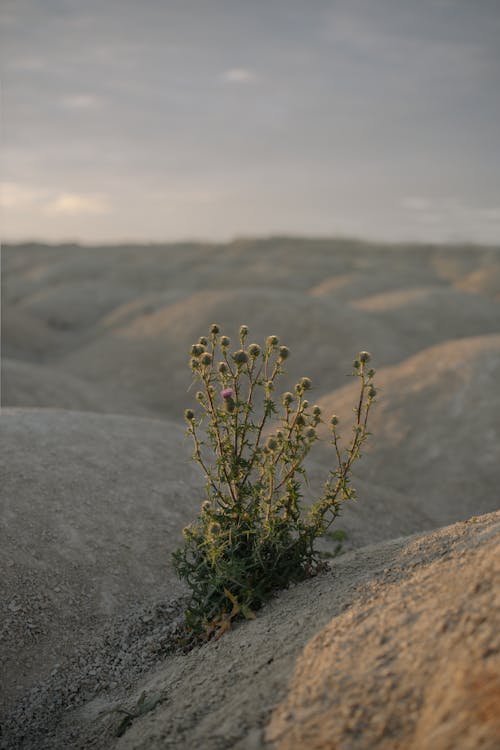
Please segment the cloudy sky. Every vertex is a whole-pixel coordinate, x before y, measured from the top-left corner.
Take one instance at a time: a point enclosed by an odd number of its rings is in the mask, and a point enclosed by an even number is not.
[[[2,237],[76,241],[215,239],[276,233],[359,236],[368,238],[500,242],[500,0],[166,0],[1,0],[2,127]]]

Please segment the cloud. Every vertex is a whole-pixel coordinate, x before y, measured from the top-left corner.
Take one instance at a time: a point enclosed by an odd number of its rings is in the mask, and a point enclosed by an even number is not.
[[[430,200],[420,196],[405,196],[401,201],[402,207],[410,211],[421,212],[425,212],[432,208],[432,204]]]
[[[84,109],[91,109],[97,107],[100,102],[99,98],[91,94],[74,94],[62,98],[61,102],[64,107],[68,109],[75,109],[79,110]]]
[[[46,60],[41,57],[32,56],[28,57],[21,57],[13,59],[7,62],[7,67],[12,70],[23,72],[37,72],[45,70],[46,66]]]
[[[7,181],[0,183],[0,204],[3,209],[14,209],[32,206],[43,199],[44,192],[12,182]]]
[[[102,215],[110,212],[110,208],[108,200],[103,195],[88,195],[73,193],[62,193],[46,204],[44,211],[50,215],[61,216]]]
[[[226,83],[243,85],[254,84],[257,80],[256,74],[251,70],[243,68],[235,68],[225,71],[222,75],[222,80]]]

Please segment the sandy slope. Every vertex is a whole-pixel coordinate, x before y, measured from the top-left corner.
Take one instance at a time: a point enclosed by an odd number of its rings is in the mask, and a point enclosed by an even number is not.
[[[180,544],[182,528],[199,509],[201,482],[183,447],[184,429],[163,421],[64,411],[4,409],[0,421],[2,482],[0,487],[2,527],[0,601],[2,609],[2,697],[10,700],[18,687],[23,689],[50,672],[61,657],[84,637],[87,631],[137,600],[143,601],[162,595],[168,597],[180,589],[169,564],[170,553]]]
[[[498,508],[498,472],[500,464],[500,392],[498,385],[500,374],[500,336],[492,335],[454,341],[425,350],[397,366],[379,370],[377,376],[380,393],[371,418],[373,436],[362,460],[364,478],[414,497],[434,523],[442,524]],[[350,436],[349,426],[352,420],[352,407],[357,397],[357,385],[353,383],[319,400],[326,415],[336,412],[346,426],[341,432],[346,437]]]
[[[97,248],[25,246],[2,251],[2,404],[29,408],[3,408],[0,420],[1,615],[3,704],[12,708],[0,747],[33,750],[65,748],[235,748],[240,750],[318,748],[493,749],[493,700],[499,696],[493,566],[498,514],[435,532],[427,530],[499,508],[500,317],[498,248],[387,247],[342,240],[310,240],[281,237],[213,245],[190,243],[166,246]],[[373,351],[380,391],[371,425],[374,436],[354,475],[360,502],[347,506],[336,526],[348,531],[347,554],[335,560],[330,572],[280,595],[254,622],[244,623],[220,641],[183,656],[171,650],[183,603],[169,564],[170,552],[179,544],[181,528],[198,510],[204,480],[192,464],[180,416],[192,402],[186,350],[215,320],[233,336],[241,322],[251,326],[253,340],[275,331],[291,348],[288,385],[305,373],[314,379],[312,398],[350,424],[355,386],[346,379],[353,355],[362,348]],[[117,706],[133,707],[143,689],[161,703],[116,739]],[[332,456],[319,445],[310,461],[308,500],[316,497]]]
[[[88,382],[57,369],[31,362],[2,358],[2,402],[13,407],[50,407],[81,411],[147,415],[146,410],[132,403],[131,399],[120,393],[116,386],[107,388],[101,387],[97,388]]]
[[[393,748],[457,750],[495,749],[498,724],[494,707],[498,697],[500,606],[493,584],[498,571],[500,513],[423,535],[395,540],[345,555],[332,563],[329,572],[284,592],[261,611],[256,620],[242,623],[222,639],[185,654],[170,654],[128,689],[96,689],[100,674],[106,673],[113,654],[104,649],[105,658],[98,661],[99,643],[94,643],[71,671],[58,673],[20,708],[6,726],[14,745],[24,732],[24,749],[93,748],[130,750],[203,747],[212,750],[303,749],[364,748]],[[141,694],[157,706],[134,721],[120,739],[113,735],[124,715],[112,710],[121,707],[133,711]],[[64,708],[53,701],[55,695],[65,695]]]

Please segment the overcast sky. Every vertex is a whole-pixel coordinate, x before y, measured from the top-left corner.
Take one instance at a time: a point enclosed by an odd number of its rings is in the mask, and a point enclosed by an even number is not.
[[[125,240],[226,239],[236,236],[276,234],[348,235],[379,239],[500,241],[500,0],[49,0],[1,0],[3,239]]]

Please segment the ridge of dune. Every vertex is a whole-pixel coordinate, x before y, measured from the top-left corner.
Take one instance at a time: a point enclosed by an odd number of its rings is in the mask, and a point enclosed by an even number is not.
[[[73,411],[83,411],[148,416],[145,409],[134,405],[131,399],[123,396],[114,388],[97,387],[69,373],[32,362],[2,358],[2,406],[22,408],[48,408],[67,409]]]

